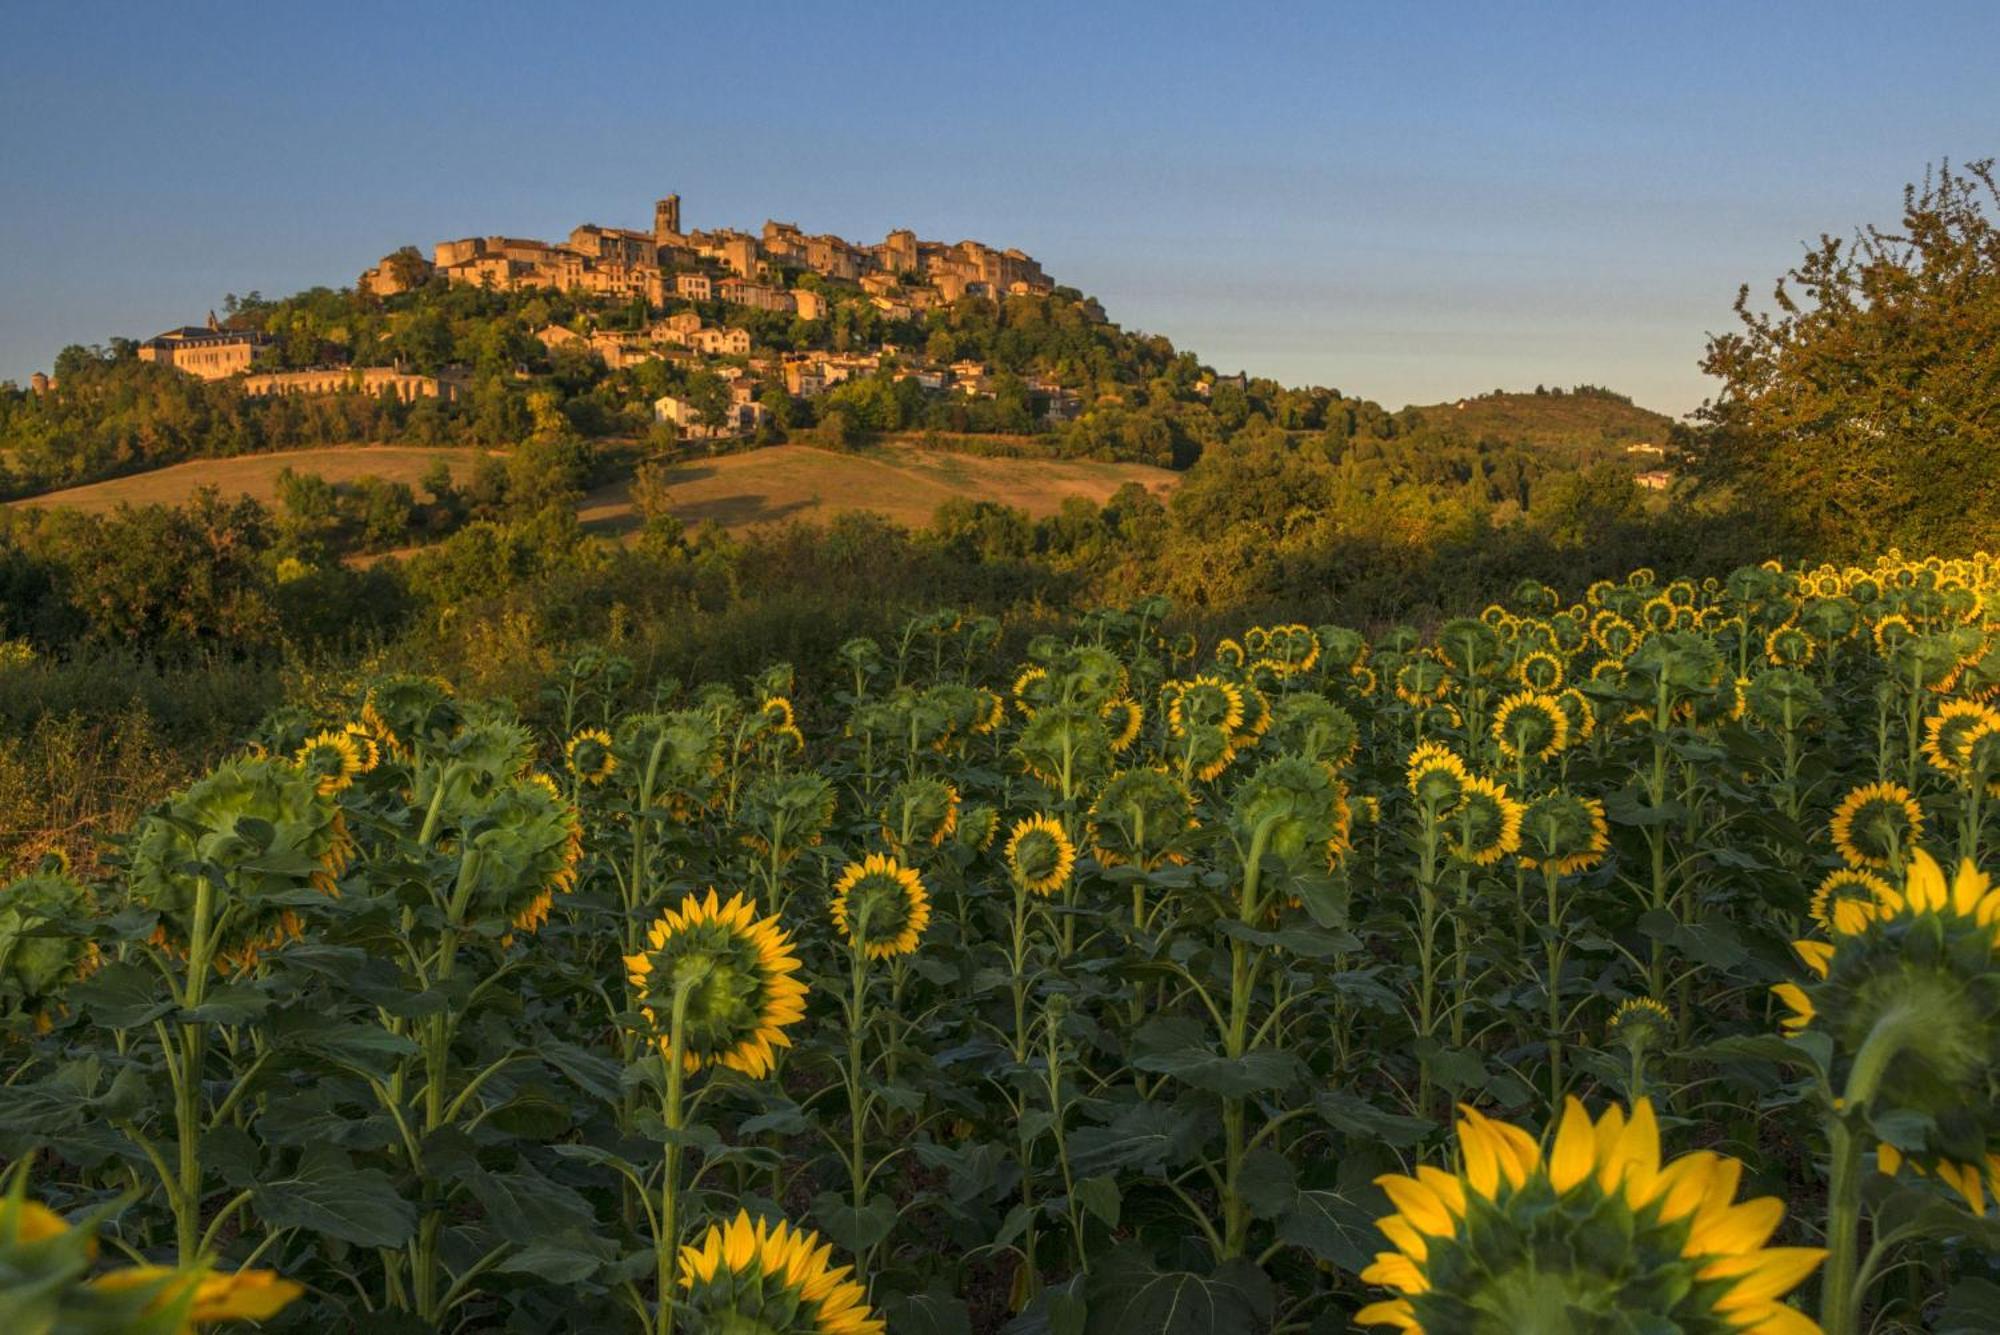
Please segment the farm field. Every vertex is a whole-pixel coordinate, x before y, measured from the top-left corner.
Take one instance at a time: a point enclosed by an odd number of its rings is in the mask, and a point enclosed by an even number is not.
[[[614,650],[592,649],[555,674],[541,724],[418,674],[360,676],[270,714],[244,749],[138,824],[117,877],[86,885],[56,856],[0,897],[0,1153],[59,1220],[30,1214],[50,1267],[83,1256],[94,1233],[189,1268],[223,1260],[232,1315],[269,1315],[271,1329],[926,1332],[1617,1331],[1988,1330],[2000,1183],[2000,895],[1972,862],[1992,846],[2000,782],[2000,565],[1983,556],[1842,568],[1749,567],[1703,583],[1646,572],[1569,591],[1526,580],[1506,600],[1428,633],[1277,623],[1206,641],[1176,628],[1164,599],[1085,614],[1011,652],[996,620],[943,609],[815,662],[687,688],[636,680]]]
[[[1020,508],[1037,518],[1055,513],[1066,499],[1077,496],[1101,504],[1126,483],[1136,483],[1159,495],[1172,489],[1179,474],[1140,464],[975,456],[902,444],[884,444],[847,453],[793,443],[675,464],[667,473],[676,516],[691,526],[711,520],[736,531],[787,520],[822,521],[843,510],[872,509],[912,528],[928,525],[938,505],[954,497],[988,500]],[[601,532],[621,532],[637,525],[628,483],[620,483],[591,494],[580,511],[585,523]]]
[[[120,505],[181,504],[202,486],[215,486],[225,499],[244,495],[267,505],[276,502],[278,476],[286,467],[300,473],[316,473],[333,483],[351,482],[370,475],[415,487],[437,459],[445,461],[458,481],[468,478],[481,451],[469,448],[380,445],[350,445],[195,460],[147,472],[52,492],[11,503],[15,506],[45,508],[64,506],[91,513],[110,511]]]

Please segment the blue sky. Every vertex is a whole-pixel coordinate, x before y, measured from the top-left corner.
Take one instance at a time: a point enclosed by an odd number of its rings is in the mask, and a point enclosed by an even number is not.
[[[1813,236],[1894,217],[1902,186],[1932,161],[2000,153],[2000,5],[1984,3],[1567,4],[1065,5],[478,5],[9,4],[0,92],[0,378],[24,379],[64,346],[196,321],[226,293],[346,284],[389,248],[482,232],[558,237],[579,221],[647,227],[653,198],[677,189],[688,226],[757,226],[770,215],[866,241],[904,224],[925,236],[1019,245],[1129,326],[1167,335],[1211,363],[1369,396],[1393,406],[1539,382],[1608,384],[1672,413],[1693,409],[1710,390],[1696,366],[1706,332],[1727,327],[1738,282],[1762,293]]]

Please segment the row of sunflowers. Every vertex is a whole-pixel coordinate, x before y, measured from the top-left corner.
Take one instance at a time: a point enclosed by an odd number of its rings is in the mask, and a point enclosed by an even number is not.
[[[1016,646],[997,622],[945,612],[916,616],[890,644],[855,639],[806,683],[782,663],[743,683],[643,683],[611,652],[581,654],[523,717],[419,675],[380,676],[300,701],[107,852],[89,884],[56,856],[0,892],[0,1152],[13,1164],[0,1224],[6,1330],[182,1330],[242,1318],[285,1329],[781,1332],[1689,1331],[1995,1330],[2000,1302],[2000,896],[1987,881],[2000,787],[2000,562],[1889,556],[1864,569],[1754,567],[1702,584],[1639,571],[1568,601],[1544,584],[1430,631],[1263,625],[1211,644],[1177,631],[1162,600],[1093,613]]]

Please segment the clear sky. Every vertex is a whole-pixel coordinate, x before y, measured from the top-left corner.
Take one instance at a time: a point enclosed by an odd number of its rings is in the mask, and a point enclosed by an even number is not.
[[[678,190],[688,227],[755,226],[772,216],[869,242],[904,224],[926,237],[1021,246],[1128,326],[1167,335],[1214,365],[1360,393],[1395,407],[1499,387],[1598,382],[1675,413],[1709,393],[1696,365],[1707,332],[1727,327],[1738,282],[1762,292],[1817,234],[1894,218],[1902,186],[1935,160],[2000,154],[2000,3],[1841,3],[1442,3],[1200,4],[630,4],[31,4],[5,0],[0,28],[0,379],[47,367],[61,346],[196,322],[227,293],[345,284],[392,247],[484,232],[559,238],[580,221],[647,227],[654,197]]]

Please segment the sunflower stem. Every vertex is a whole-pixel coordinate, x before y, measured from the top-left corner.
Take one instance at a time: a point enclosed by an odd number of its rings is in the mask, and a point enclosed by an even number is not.
[[[1843,1097],[1832,1116],[1830,1126],[1831,1176],[1829,1187],[1826,1278],[1822,1294],[1821,1323],[1827,1335],[1861,1335],[1861,1298],[1859,1257],[1864,1141],[1853,1122],[1862,1119],[1892,1061],[1924,1023],[1920,1006],[1903,1005],[1890,1008],[1877,1019],[1854,1061]]]

